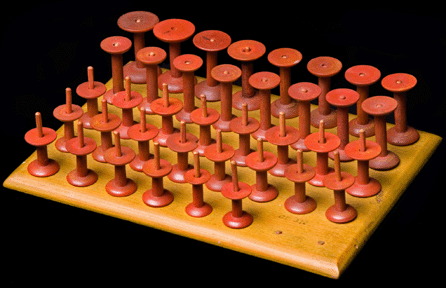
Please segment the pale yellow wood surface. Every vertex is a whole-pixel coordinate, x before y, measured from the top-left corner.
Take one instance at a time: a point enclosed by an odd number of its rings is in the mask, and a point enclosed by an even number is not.
[[[27,165],[37,157],[35,152],[4,181],[5,187],[48,199],[137,223],[270,260],[329,277],[336,278],[344,271],[432,154],[441,141],[439,136],[420,131],[420,139],[416,144],[406,147],[400,147],[389,145],[388,149],[399,155],[401,159],[400,165],[391,171],[381,172],[371,170],[370,175],[381,182],[383,189],[377,196],[364,199],[346,196],[347,202],[357,209],[359,215],[353,222],[345,224],[333,224],[325,218],[325,210],[334,203],[333,192],[325,188],[318,188],[307,184],[307,194],[315,199],[318,205],[315,211],[306,215],[295,215],[288,212],[283,205],[285,200],[294,193],[294,184],[286,179],[268,175],[269,183],[276,186],[280,192],[276,199],[268,203],[256,203],[248,199],[243,200],[243,208],[254,216],[254,223],[245,229],[235,230],[226,227],[222,222],[223,215],[231,209],[231,202],[219,193],[210,191],[205,187],[204,200],[213,207],[213,211],[209,216],[196,219],[185,214],[185,206],[192,201],[191,184],[176,184],[165,178],[165,188],[170,190],[174,195],[174,202],[167,207],[153,208],[146,206],[142,201],[142,195],[151,185],[151,179],[144,174],[136,172],[127,167],[127,175],[137,183],[139,189],[133,195],[122,198],[112,197],[105,192],[105,184],[115,176],[113,166],[96,162],[88,155],[88,167],[98,173],[99,179],[94,185],[83,188],[72,187],[66,180],[66,174],[75,168],[75,156],[57,151],[52,143],[48,148],[49,157],[59,162],[61,169],[57,174],[46,178],[37,178],[28,174]],[[249,184],[255,184],[255,172],[248,168],[239,167],[240,180]],[[161,156],[175,165],[177,155],[166,148],[161,148]],[[238,148],[238,137],[231,133],[223,133],[223,141]],[[342,170],[356,175],[356,162],[341,163]],[[312,152],[308,152],[303,154],[305,163],[315,166],[317,156]],[[85,136],[93,138],[100,144],[100,133],[93,130],[85,130]],[[160,127],[161,121],[158,115],[147,115],[148,122]],[[202,157],[202,167],[213,173],[213,163]],[[145,96],[145,85],[137,85],[133,84],[131,88]],[[187,125],[187,132],[199,135],[198,125]],[[121,144],[132,147],[137,152],[137,143],[131,140],[123,140]],[[109,105],[109,112],[122,116],[118,108]],[[287,121],[287,125],[298,127],[298,118]],[[265,149],[276,153],[275,147],[265,142]],[[219,109],[219,102],[208,103],[209,107]],[[249,116],[259,118],[259,111],[252,111]],[[290,148],[290,157],[295,158],[296,152]],[[63,127],[57,131],[59,139],[63,134]],[[135,108],[134,117],[138,122],[139,114]],[[233,109],[233,113],[240,116],[240,111]],[[233,91],[239,91],[240,87],[234,85]],[[182,95],[170,94],[182,100]],[[273,118],[273,124],[278,125],[278,119]],[[230,174],[230,168],[228,163],[225,170]],[[179,128],[179,123],[174,119],[174,125]],[[252,148],[256,149],[255,142],[251,141]],[[336,129],[327,130],[336,134]],[[106,87],[111,88],[111,80]],[[201,105],[196,98],[196,106]],[[358,138],[351,136],[350,141]],[[272,100],[278,98],[273,94]],[[192,156],[188,162],[192,164]],[[312,127],[312,132],[318,131]],[[211,134],[215,137],[214,129]]]

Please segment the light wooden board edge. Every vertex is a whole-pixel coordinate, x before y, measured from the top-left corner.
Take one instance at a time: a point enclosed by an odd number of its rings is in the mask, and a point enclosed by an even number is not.
[[[407,151],[401,155],[406,161],[406,165],[413,168],[405,171],[405,173],[401,173],[394,180],[396,187],[394,185],[393,189],[394,195],[392,195],[392,201],[384,201],[381,196],[382,192],[376,196],[376,200],[383,204],[380,217],[375,219],[374,223],[366,227],[361,231],[362,237],[355,235],[354,238],[358,240],[357,245],[354,249],[343,254],[346,257],[341,257],[337,265],[339,269],[340,273],[339,277],[347,268],[357,254],[381,223],[403,194],[407,188],[431,157],[442,140],[442,138],[433,134],[424,135],[426,132],[419,131],[423,138],[425,138],[420,141],[424,141],[423,146],[425,148],[423,157],[409,157],[410,151]],[[390,149],[395,146],[389,145]]]
[[[188,221],[182,222],[181,218],[168,216],[161,213],[152,213],[150,218],[145,215],[140,215],[137,211],[129,210],[127,206],[116,201],[94,201],[94,197],[90,198],[83,194],[72,193],[69,185],[65,185],[61,183],[61,187],[66,187],[66,191],[59,191],[51,193],[52,186],[39,178],[29,177],[26,173],[26,164],[37,157],[35,152],[7,178],[3,184],[7,188],[88,210],[115,217],[212,244],[277,262],[331,278],[339,278],[375,230],[403,193],[410,183],[432,155],[441,141],[440,137],[420,130],[421,137],[418,146],[423,147],[423,157],[410,157],[410,149],[393,146],[389,145],[389,149],[394,151],[405,159],[402,165],[413,168],[403,173],[397,173],[391,172],[397,185],[392,187],[392,193],[382,193],[367,201],[375,201],[380,203],[377,216],[372,222],[368,222],[359,230],[358,235],[351,235],[353,245],[346,245],[343,251],[338,251],[339,256],[334,258],[330,255],[326,257],[318,256],[302,251],[279,249],[272,244],[270,246],[258,245],[249,237],[244,238],[232,233],[216,233],[215,229],[210,229],[197,224],[192,225]],[[73,160],[71,155],[60,155],[57,160],[61,162]],[[354,175],[354,164],[349,163],[345,169]],[[373,171],[370,176],[379,178],[384,172],[377,172]],[[58,138],[64,133],[61,127],[58,131]],[[59,181],[65,181],[65,177],[60,177]],[[241,87],[234,86],[234,92]],[[106,87],[111,88],[111,80]],[[354,224],[359,224],[359,220],[355,220]],[[184,230],[184,225],[188,225],[188,229]],[[209,108],[216,104],[210,103]],[[272,99],[278,99],[273,94]],[[136,121],[140,115],[135,115]],[[394,125],[388,123],[388,128]],[[203,82],[203,77],[198,79]],[[312,110],[317,106],[312,105]],[[314,159],[307,159],[311,162]],[[84,108],[86,112],[86,104]]]

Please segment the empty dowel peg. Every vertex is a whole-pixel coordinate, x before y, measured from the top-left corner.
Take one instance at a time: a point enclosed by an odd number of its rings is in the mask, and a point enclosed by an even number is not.
[[[110,105],[113,103],[113,99],[116,93],[124,91],[124,87],[123,60],[123,54],[130,50],[132,44],[131,40],[125,37],[119,36],[112,36],[103,40],[100,45],[103,50],[111,55],[112,78],[113,84],[113,88],[109,90],[104,94],[104,97]]]
[[[337,136],[340,138],[341,142],[340,146],[336,149],[339,151],[340,160],[343,162],[351,161],[354,159],[347,155],[344,151],[345,146],[349,143],[349,128],[348,111],[349,107],[355,104],[359,99],[359,93],[351,89],[341,88],[332,90],[326,94],[326,101],[337,108],[336,113],[337,125]],[[333,159],[333,152],[329,152],[329,157]]]
[[[356,65],[346,70],[345,75],[346,80],[357,87],[357,91],[360,97],[356,105],[356,111],[357,117],[349,122],[349,131],[351,135],[355,136],[359,136],[359,130],[364,129],[366,137],[374,136],[374,125],[373,120],[362,108],[362,102],[369,97],[369,86],[377,82],[381,76],[381,72],[376,68],[372,66],[368,65]]]
[[[140,123],[135,124],[128,129],[128,134],[130,138],[138,142],[138,153],[133,161],[129,165],[134,171],[142,172],[144,163],[154,156],[150,154],[150,147],[149,142],[156,137],[159,131],[157,127],[149,123],[146,123],[145,111],[145,107],[140,107]]]
[[[334,170],[328,166],[328,153],[338,148],[340,144],[340,138],[336,135],[325,131],[324,122],[322,119],[319,124],[319,131],[308,135],[305,139],[305,145],[312,151],[316,152],[317,162],[315,169],[316,169],[316,175],[312,179],[308,181],[311,185],[320,187],[324,186],[323,181],[325,176]]]
[[[326,94],[330,91],[331,87],[331,78],[340,72],[342,68],[342,63],[337,59],[330,57],[323,56],[321,57],[317,57],[310,60],[307,65],[307,68],[310,73],[318,77],[318,84],[321,89],[321,93],[318,99],[318,108],[311,112],[311,126],[318,127],[320,120],[324,120],[325,126],[327,129],[336,127],[336,111],[331,108],[329,104],[326,100]]]
[[[252,215],[242,209],[242,199],[248,197],[251,192],[251,186],[246,183],[238,181],[237,170],[237,165],[235,161],[231,161],[232,181],[231,183],[227,183],[221,190],[222,195],[232,201],[232,210],[225,214],[223,218],[223,222],[227,227],[237,229],[243,228],[247,227],[252,224],[253,220]]]
[[[108,194],[114,196],[121,197],[128,196],[136,192],[137,188],[137,184],[131,179],[127,178],[126,173],[125,165],[129,164],[136,156],[135,152],[130,148],[125,146],[121,146],[120,140],[120,136],[119,132],[115,130],[113,132],[115,147],[110,148],[106,151],[105,156],[105,160],[110,164],[115,166],[115,178],[111,180],[107,183],[105,188]]]
[[[72,104],[72,92],[70,88],[66,88],[65,91],[66,99],[66,103],[61,105],[57,107],[53,110],[53,116],[57,119],[63,122],[64,128],[64,136],[57,140],[55,144],[56,149],[62,152],[68,152],[66,148],[66,142],[74,137],[74,121],[78,119],[82,116],[83,112],[82,108],[78,105]]]
[[[196,34],[193,39],[194,45],[201,50],[206,51],[206,80],[199,83],[195,86],[195,91],[197,98],[201,95],[205,95],[207,101],[211,102],[221,100],[221,95],[220,84],[211,76],[211,72],[213,68],[217,65],[218,51],[225,49],[230,45],[231,41],[230,36],[226,33],[221,31],[215,30],[207,30]]]
[[[228,48],[227,51],[230,57],[241,62],[242,84],[242,90],[234,94],[232,104],[235,109],[242,110],[242,103],[246,103],[249,111],[260,109],[260,98],[259,91],[254,88],[249,82],[249,80],[254,71],[253,67],[254,61],[258,59],[264,55],[266,51],[266,46],[256,40],[241,40],[231,44]]]
[[[169,44],[169,56],[170,70],[163,73],[158,77],[159,88],[161,89],[163,83],[168,83],[168,91],[171,93],[179,93],[183,92],[183,76],[181,71],[177,69],[173,63],[176,58],[181,55],[181,43],[190,38],[195,33],[195,26],[189,21],[181,19],[167,19],[156,24],[153,30],[154,35],[160,40]],[[194,83],[196,84],[196,78]]]
[[[218,128],[216,131],[216,143],[209,146],[205,149],[204,154],[207,159],[214,162],[214,173],[211,177],[206,183],[207,188],[213,191],[221,191],[222,187],[231,181],[231,176],[225,173],[225,165],[226,161],[232,158],[234,154],[234,148],[230,145],[223,143],[222,138],[222,133]]]
[[[168,108],[171,104],[170,102],[169,93],[167,89],[167,84],[165,83],[164,82],[162,86],[163,88],[162,87],[163,95],[163,104],[164,108]]]
[[[143,81],[146,82],[146,96],[143,100],[139,107],[144,107],[146,114],[155,114],[151,108],[151,104],[154,100],[158,99],[158,70],[159,66],[157,65],[164,61],[166,57],[166,53],[163,49],[156,47],[146,47],[139,50],[136,56],[139,61],[145,65],[146,73],[145,71],[146,79]]]
[[[242,114],[241,119],[242,123],[241,123],[243,126],[247,126],[249,122],[247,105],[245,102],[243,105],[242,103]]]
[[[323,179],[324,185],[327,188],[333,190],[334,196],[335,204],[331,206],[327,209],[325,214],[328,220],[335,223],[346,223],[351,221],[355,219],[357,215],[356,209],[350,205],[346,203],[345,190],[352,186],[354,182],[354,177],[350,174],[346,172],[341,171],[339,155],[338,151],[335,151],[334,156],[334,160],[335,172],[329,174]]]
[[[162,126],[158,134],[155,138],[154,141],[158,142],[161,146],[165,147],[167,146],[166,141],[169,136],[175,133],[179,133],[179,130],[173,126],[173,116],[177,113],[182,110],[183,104],[180,100],[175,98],[169,97],[169,93],[165,82],[162,87],[163,93],[163,97],[159,99],[154,100],[151,104],[151,108],[153,112],[162,117]]]
[[[26,133],[24,137],[26,142],[31,145],[36,147],[37,159],[32,161],[28,166],[27,170],[31,175],[39,177],[46,177],[54,175],[58,172],[60,167],[58,163],[54,160],[48,158],[47,145],[51,143],[56,139],[57,135],[55,131],[51,128],[43,127],[42,118],[40,112],[35,113],[36,128],[31,129]]]
[[[391,128],[387,131],[387,141],[391,144],[401,146],[410,145],[418,141],[420,136],[417,130],[407,125],[406,96],[407,92],[415,86],[418,80],[412,75],[405,73],[394,73],[383,78],[381,84],[387,90],[393,92],[393,96],[398,104],[394,112],[395,116],[395,126]]]
[[[261,138],[262,140],[266,141],[265,133],[268,129],[272,127],[271,120],[271,89],[272,89],[278,86],[280,82],[280,78],[277,74],[269,72],[259,72],[252,75],[249,79],[249,83],[255,88],[259,90],[260,112],[260,126],[258,130],[250,135],[255,139]]]
[[[311,101],[317,99],[321,93],[321,88],[317,85],[313,83],[307,82],[301,82],[291,85],[288,91],[290,96],[290,97],[298,101],[299,119],[299,127],[300,139],[296,142],[290,145],[290,147],[297,150],[298,148],[304,152],[310,151],[305,145],[304,141],[306,137],[310,134],[310,115]]]
[[[206,99],[205,95],[201,95],[200,97],[201,103],[201,109],[200,107],[201,113],[201,117],[205,118],[208,117],[208,111],[207,106]]]
[[[230,121],[230,129],[235,133],[239,134],[239,148],[235,150],[235,153],[232,159],[236,162],[238,166],[246,167],[245,158],[253,151],[250,147],[250,134],[256,131],[260,126],[259,121],[252,117],[248,117],[248,112],[247,105],[245,102],[242,106],[242,116],[235,118]]]
[[[68,141],[66,145],[68,152],[76,156],[76,169],[68,173],[66,177],[67,180],[71,185],[79,187],[84,187],[89,186],[95,183],[98,179],[98,175],[92,170],[87,168],[87,155],[92,153],[97,147],[96,143],[93,139],[84,136],[83,129],[84,127],[82,121],[78,121],[77,126],[78,136]]]
[[[294,182],[294,188],[295,194],[287,199],[284,204],[284,207],[290,212],[296,214],[306,214],[311,212],[315,210],[317,205],[314,199],[306,195],[306,183],[314,177],[316,173],[313,167],[307,164],[303,164],[303,156],[302,150],[297,150],[297,163],[289,166],[285,171],[285,177],[290,181]]]
[[[174,164],[171,173],[167,176],[170,180],[176,183],[186,183],[185,175],[187,171],[193,168],[188,162],[188,153],[194,150],[198,145],[198,138],[192,134],[186,132],[186,124],[183,120],[180,123],[180,133],[174,133],[168,137],[166,143],[168,148],[177,153],[177,164]]]
[[[285,116],[284,112],[280,112],[279,115],[279,137],[286,137],[287,135],[285,120]]]
[[[160,152],[159,143],[155,142],[153,143],[154,149],[154,158],[149,160],[143,164],[143,172],[152,179],[152,187],[143,193],[142,199],[145,204],[152,207],[163,207],[169,205],[173,201],[174,197],[172,193],[168,190],[164,188],[163,182],[163,178],[169,174],[172,169],[172,165],[166,160],[160,158]]]
[[[203,64],[203,60],[198,56],[191,54],[185,54],[175,58],[173,63],[178,70],[182,72],[183,84],[183,108],[180,112],[175,115],[178,121],[184,121],[187,123],[192,123],[192,119],[191,121],[190,116],[191,112],[196,109],[195,104],[195,88],[196,78],[193,73],[200,68]]]
[[[324,122],[322,119],[319,124],[319,137],[318,142],[322,144],[325,144],[326,143],[325,130]]]
[[[387,170],[395,168],[399,164],[400,160],[398,155],[391,151],[387,149],[386,115],[390,114],[396,109],[398,104],[396,100],[390,97],[386,96],[374,96],[367,99],[362,103],[362,107],[364,111],[370,115],[374,116],[375,130],[375,140],[381,147],[381,152],[379,156],[369,161],[369,165],[371,169],[378,170]]]
[[[262,162],[264,161],[263,146],[263,140],[259,138],[258,140],[257,138],[257,162]]]
[[[206,98],[203,94],[201,97],[201,108],[196,109],[190,114],[190,118],[194,124],[199,125],[199,129],[200,133],[198,145],[196,149],[200,156],[205,156],[204,152],[207,147],[216,142],[211,137],[211,125],[215,123],[219,119],[220,115],[217,110],[207,107]]]
[[[286,126],[285,120],[285,116],[284,112],[279,112],[279,119],[280,125],[271,128],[267,130],[265,136],[268,142],[272,144],[277,145],[277,156],[278,160],[276,165],[268,171],[272,175],[279,177],[285,177],[285,169],[296,162],[289,158],[289,145],[293,144],[300,138],[300,134],[298,130],[290,126]]]
[[[101,143],[92,154],[93,159],[97,161],[102,163],[106,163],[104,156],[106,151],[113,146],[112,143],[112,136],[111,132],[118,128],[121,124],[121,118],[114,114],[108,112],[108,104],[105,98],[101,99],[102,113],[97,115],[92,118],[91,123],[92,128],[100,132],[101,138]]]
[[[211,72],[211,77],[221,83],[219,83],[221,102],[220,116],[219,120],[213,124],[214,129],[219,129],[223,132],[230,132],[230,121],[236,116],[232,114],[232,83],[236,80],[241,77],[241,70],[236,66],[228,64],[223,64],[215,67]]]
[[[36,131],[37,137],[42,138],[45,136],[44,130],[43,127],[43,123],[42,119],[41,114],[40,112],[36,112],[35,115]]]
[[[157,23],[159,23],[159,19],[158,16],[150,12],[144,11],[134,11],[123,14],[118,20],[117,23],[120,28],[125,31],[133,34],[133,41],[135,60],[125,65],[123,68],[124,77],[130,76],[132,83],[142,84],[146,83],[146,72],[144,64],[138,59],[137,55],[139,51],[145,47],[145,37],[146,33],[152,30]]]
[[[272,102],[271,107],[271,112],[274,117],[279,117],[280,112],[284,112],[285,118],[288,119],[297,117],[299,112],[298,107],[298,103],[295,99],[291,98],[288,92],[290,86],[291,78],[291,68],[299,63],[302,59],[302,54],[298,50],[290,48],[279,48],[272,51],[268,54],[268,61],[272,64],[280,69],[280,98]]]
[[[106,86],[102,83],[94,80],[94,70],[92,66],[87,67],[87,73],[88,81],[79,85],[76,89],[76,93],[87,101],[87,112],[84,113],[80,119],[86,129],[91,129],[91,120],[94,116],[98,114],[98,102],[97,98],[104,94],[106,91]]]
[[[121,125],[116,129],[120,134],[121,139],[130,139],[130,136],[128,134],[128,130],[136,123],[133,119],[133,108],[137,107],[142,101],[142,96],[140,93],[131,90],[131,85],[130,78],[126,76],[125,81],[125,90],[117,93],[116,94],[113,99],[113,105],[123,110],[122,111],[122,121]]]
[[[198,152],[194,151],[193,153],[194,157],[194,169],[189,170],[185,175],[185,178],[188,183],[192,185],[192,189],[193,199],[192,203],[188,204],[185,210],[187,214],[193,217],[203,217],[209,215],[212,211],[212,207],[208,203],[204,202],[203,195],[203,184],[207,182],[211,177],[210,173],[206,170],[200,167],[200,161]]]
[[[257,139],[257,151],[249,154],[245,159],[246,165],[250,168],[255,171],[256,175],[256,183],[252,187],[252,192],[249,197],[252,201],[261,202],[266,202],[274,200],[278,195],[278,189],[272,185],[268,183],[268,175],[267,171],[269,170],[277,164],[277,158],[274,154],[263,149],[263,139]]]
[[[381,152],[381,147],[375,142],[366,139],[365,132],[362,128],[359,132],[359,139],[351,142],[345,147],[345,153],[357,161],[357,175],[355,178],[355,182],[350,188],[346,189],[346,192],[351,195],[358,197],[369,197],[378,194],[381,190],[381,185],[378,180],[369,177],[369,161],[379,156]]]

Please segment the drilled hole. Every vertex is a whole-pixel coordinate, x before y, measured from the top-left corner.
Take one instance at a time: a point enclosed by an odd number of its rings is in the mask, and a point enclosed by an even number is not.
[[[251,48],[248,46],[244,48],[241,50],[245,53],[251,52]]]

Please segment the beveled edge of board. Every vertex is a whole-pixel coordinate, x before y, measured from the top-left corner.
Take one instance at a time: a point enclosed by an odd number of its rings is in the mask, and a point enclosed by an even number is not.
[[[419,131],[423,136],[427,136],[424,157],[410,157],[411,161],[406,164],[418,168],[410,170],[408,175],[399,175],[402,180],[392,200],[382,203],[386,206],[381,207],[382,214],[373,225],[370,225],[361,231],[361,235],[356,235],[352,238],[355,242],[340,253],[340,257],[336,259],[328,258],[316,258],[310,253],[303,251],[289,255],[286,250],[276,249],[255,244],[248,240],[222,234],[215,234],[214,230],[187,224],[190,229],[185,230],[181,221],[172,221],[171,217],[163,215],[157,215],[156,221],[147,221],[146,217],[140,218],[136,215],[129,216],[129,210],[123,205],[117,205],[107,202],[96,205],[91,204],[88,197],[76,197],[76,193],[70,193],[69,188],[63,196],[50,194],[44,189],[49,186],[42,183],[41,178],[33,177],[27,177],[23,179],[18,175],[20,168],[35,157],[36,151],[32,154],[18,167],[12,173],[3,183],[4,187],[47,199],[96,212],[158,229],[236,251],[277,262],[327,277],[338,279],[346,269],[391,209],[410,183],[432,155],[442,140],[439,136],[427,132]],[[313,104],[311,108],[318,107]],[[213,236],[209,237],[209,231]],[[216,235],[220,240],[216,241]],[[200,82],[201,77],[197,77]],[[106,85],[110,85],[110,80]]]

